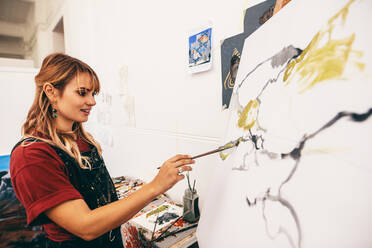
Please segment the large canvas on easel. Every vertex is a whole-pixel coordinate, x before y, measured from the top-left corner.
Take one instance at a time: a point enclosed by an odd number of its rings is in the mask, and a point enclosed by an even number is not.
[[[372,35],[370,31],[372,0],[313,0],[297,0],[291,2],[263,26],[246,39],[230,105],[231,116],[226,137],[226,142],[241,137],[243,141],[216,169],[202,212],[197,234],[200,247],[371,247],[370,223],[372,223],[372,115]]]

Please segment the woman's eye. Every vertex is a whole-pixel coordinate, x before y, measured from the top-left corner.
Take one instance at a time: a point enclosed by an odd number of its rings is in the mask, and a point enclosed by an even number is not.
[[[92,94],[93,97],[97,95],[97,92],[94,91]]]
[[[86,91],[82,90],[79,90],[78,93],[80,96],[85,96],[86,95]]]

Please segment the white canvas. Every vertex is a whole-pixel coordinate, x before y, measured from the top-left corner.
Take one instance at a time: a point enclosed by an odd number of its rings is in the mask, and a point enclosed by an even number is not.
[[[293,0],[252,35],[246,39],[230,106],[232,111],[225,142],[241,137],[247,140],[239,145],[216,170],[202,212],[197,234],[199,247],[372,247],[372,237],[368,227],[372,220],[372,154],[371,150],[372,144],[372,35],[370,31],[372,4],[371,0],[327,0]]]

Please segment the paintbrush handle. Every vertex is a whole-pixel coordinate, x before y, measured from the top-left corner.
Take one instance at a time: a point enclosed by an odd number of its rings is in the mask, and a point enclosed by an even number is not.
[[[224,150],[231,148],[232,147],[223,146],[221,147],[220,147],[214,150],[201,154],[191,157],[191,159],[194,159],[206,156],[212,154],[223,151]],[[156,168],[159,169],[160,169],[160,167]],[[175,168],[181,167],[179,166]]]
[[[221,151],[221,148],[217,148],[217,149],[201,154],[191,157],[191,159],[195,159],[198,158],[212,154],[216,153]]]
[[[220,151],[225,150],[220,148],[222,147],[218,148],[214,150],[201,154],[191,157],[191,159],[194,159],[209,155],[215,153],[219,152]],[[177,166],[176,168],[180,167],[181,166]],[[159,169],[160,169],[160,167],[156,168]]]

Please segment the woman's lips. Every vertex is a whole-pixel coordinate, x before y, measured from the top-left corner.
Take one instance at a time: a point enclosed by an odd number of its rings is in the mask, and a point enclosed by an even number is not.
[[[90,111],[90,109],[81,109],[81,110],[85,115],[89,115]]]

